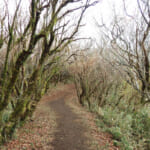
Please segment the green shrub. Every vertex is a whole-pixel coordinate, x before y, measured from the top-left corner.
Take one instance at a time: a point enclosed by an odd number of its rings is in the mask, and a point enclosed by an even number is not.
[[[104,115],[103,117],[99,117],[96,122],[97,122],[97,125],[105,131],[106,131],[112,134],[114,141],[114,145],[121,147],[121,149],[126,150],[140,149],[141,150],[148,150],[150,143],[149,136],[150,138],[150,119],[147,112],[142,110],[138,112],[134,113],[129,112],[131,111],[125,112],[124,112],[120,110],[117,108],[114,109],[110,106],[105,106],[103,109]]]
[[[142,150],[149,150],[150,148],[150,120],[148,107],[139,107],[140,106],[135,104],[137,103],[131,102],[129,104],[129,99],[133,97],[131,95],[135,93],[131,93],[126,89],[123,93],[127,93],[131,96],[123,96],[118,103],[118,99],[123,92],[123,89],[120,89],[122,88],[130,88],[129,86],[123,87],[125,86],[120,86],[115,93],[114,89],[115,85],[112,90],[107,97],[107,103],[102,107],[101,108],[102,113],[103,111],[103,116],[98,114],[98,110],[99,110],[97,106],[93,109],[99,116],[97,120],[96,121],[98,126],[105,131],[110,133],[113,137],[114,141],[114,145],[118,146],[123,150],[135,150],[133,149]],[[135,108],[138,106],[137,111]]]
[[[133,114],[132,127],[133,131],[132,135],[133,134],[135,138],[134,138],[137,142],[140,145],[138,146],[143,145],[145,147],[149,147],[150,143],[150,119],[147,112],[142,110],[142,111]]]
[[[108,128],[108,132],[109,132],[113,135],[113,139],[116,139],[114,140],[120,141],[122,137],[122,135],[121,131],[119,127],[113,127],[109,129]]]

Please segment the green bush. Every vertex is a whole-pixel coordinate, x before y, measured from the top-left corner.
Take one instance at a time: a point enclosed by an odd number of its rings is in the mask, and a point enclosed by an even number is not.
[[[135,149],[144,150],[148,150],[150,143],[149,136],[150,138],[150,119],[147,112],[142,110],[138,112],[134,113],[132,113],[129,111],[128,113],[122,111],[117,108],[113,109],[112,108],[111,106],[105,106],[103,109],[104,115],[103,117],[100,117],[97,119],[97,123],[99,127],[108,132],[112,134],[114,140],[114,144],[120,147],[124,150],[131,150]]]
[[[101,112],[103,112],[103,116],[98,113],[99,109],[96,105],[94,109],[93,109],[98,115],[99,116],[96,121],[98,126],[104,131],[108,132],[113,135],[112,136],[114,140],[114,145],[118,146],[123,150],[149,150],[150,148],[150,120],[148,108],[147,106],[143,107],[136,103],[135,102],[135,101],[137,97],[137,102],[138,100],[138,92],[136,95],[136,98],[134,96],[136,91],[130,90],[128,90],[132,87],[128,86],[121,85],[116,89],[114,84],[108,95],[106,104],[102,107],[101,108]],[[122,98],[119,100],[120,96]],[[125,95],[123,96],[120,95]]]

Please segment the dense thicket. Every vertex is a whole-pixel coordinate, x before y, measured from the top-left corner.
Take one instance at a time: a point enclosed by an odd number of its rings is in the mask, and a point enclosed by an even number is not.
[[[127,150],[139,149],[140,150],[148,150],[150,147],[150,138],[149,140],[150,134],[150,106],[147,102],[144,106],[141,100],[141,94],[130,85],[110,63],[103,58],[97,53],[93,55],[84,54],[85,57],[78,58],[78,59],[69,69],[74,81],[77,92],[78,99],[80,104],[88,108],[92,112],[96,113],[97,117],[97,125],[104,131],[111,133],[113,137],[115,145],[120,147],[120,149]]]

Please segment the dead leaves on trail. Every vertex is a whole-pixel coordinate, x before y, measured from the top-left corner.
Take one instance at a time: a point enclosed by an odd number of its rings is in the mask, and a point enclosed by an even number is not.
[[[18,130],[18,131],[16,134],[16,139],[13,140],[6,144],[5,147],[2,148],[2,150],[48,150],[52,149],[50,143],[53,139],[53,133],[55,129],[56,125],[55,118],[54,118],[55,116],[48,105],[45,105],[42,100],[39,104],[37,109],[35,113],[34,114],[33,120],[26,123],[24,127]]]

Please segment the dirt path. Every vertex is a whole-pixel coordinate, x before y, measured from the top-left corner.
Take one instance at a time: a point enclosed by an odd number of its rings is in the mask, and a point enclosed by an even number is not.
[[[50,94],[45,95],[40,102],[33,116],[32,120],[26,123],[24,127],[19,129],[16,134],[15,138],[11,141],[7,143],[2,147],[0,147],[0,150],[119,150],[114,146],[110,135],[106,133],[99,131],[95,123],[93,114],[92,114],[83,108],[78,104],[76,95],[75,90],[73,85],[60,85],[52,91],[51,90]]]
[[[65,103],[64,98],[62,98],[51,102],[50,105],[53,109],[57,116],[58,116],[56,120],[58,126],[56,131],[54,134],[54,140],[52,141],[52,145],[54,148],[54,150],[89,150],[89,146],[87,143],[88,139],[84,135],[87,129],[85,128],[80,120],[79,116],[72,112],[71,108],[67,105]]]

